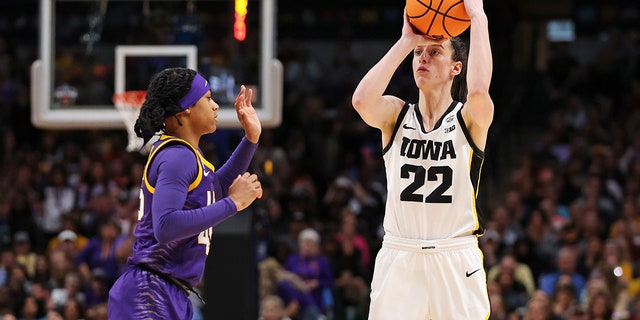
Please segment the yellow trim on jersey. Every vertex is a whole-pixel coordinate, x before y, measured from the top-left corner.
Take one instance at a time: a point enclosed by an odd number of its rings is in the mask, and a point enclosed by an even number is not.
[[[213,171],[215,171],[215,166],[212,164],[207,160],[203,157],[202,156],[198,156],[201,158],[202,163]]]
[[[473,232],[477,231],[480,227],[477,209],[477,205],[476,202],[478,190],[477,189],[477,185],[471,188],[473,192],[472,197],[472,206],[474,215],[475,225]],[[468,168],[468,172],[470,173],[472,169],[473,158],[474,154],[473,148],[470,149]]]
[[[479,166],[480,168],[480,170],[478,170],[478,178],[476,184],[475,188],[474,186],[476,197],[478,196],[480,186],[481,174],[484,162],[484,158],[480,158],[482,159]]]
[[[206,162],[207,166],[213,169],[213,165],[212,165],[202,157],[196,148],[192,146],[185,140],[167,135],[163,135],[159,138],[163,140],[161,144],[153,146],[151,150],[144,170],[143,179],[146,186],[150,193],[154,194],[155,187],[151,185],[148,181],[148,168],[151,161],[160,149],[164,146],[170,142],[178,142],[183,144],[189,147],[193,151],[196,156],[198,171],[196,178],[189,186],[188,191],[191,191],[196,188],[202,179],[203,161]]]

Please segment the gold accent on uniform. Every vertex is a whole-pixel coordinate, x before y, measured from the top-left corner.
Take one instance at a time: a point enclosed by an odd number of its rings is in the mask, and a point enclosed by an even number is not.
[[[162,143],[158,145],[154,145],[151,150],[146,164],[144,173],[143,178],[145,184],[150,193],[154,194],[155,187],[151,185],[148,181],[148,171],[149,165],[151,161],[160,149],[167,144],[171,142],[178,142],[187,146],[193,151],[196,156],[198,171],[196,178],[189,186],[188,191],[192,191],[194,189],[198,186],[202,179],[203,171],[203,164],[213,171],[215,170],[215,167],[203,157],[197,149],[191,145],[185,140],[171,136],[167,135],[163,135],[159,138],[162,140]]]

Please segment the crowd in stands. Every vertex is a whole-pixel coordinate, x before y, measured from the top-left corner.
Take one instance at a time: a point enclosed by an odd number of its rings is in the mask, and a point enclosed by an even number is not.
[[[515,58],[498,61],[493,89],[496,103],[496,121],[489,138],[481,188],[480,208],[488,218],[488,231],[479,240],[484,254],[493,320],[540,319],[640,320],[640,107],[640,38],[637,30],[609,30],[589,50],[592,60],[580,59],[567,43],[547,43],[534,64],[513,68]],[[351,320],[366,319],[372,267],[381,242],[385,197],[385,182],[379,134],[363,123],[351,107],[350,95],[365,67],[353,52],[346,49],[324,66],[296,40],[282,39],[278,54],[286,69],[282,126],[264,131],[251,170],[260,175],[265,196],[254,204],[248,214],[254,214],[260,312],[263,319],[320,319]],[[0,160],[0,274],[0,319],[106,319],[107,290],[122,270],[131,249],[144,156],[126,151],[126,132],[106,130],[72,131],[34,129],[29,120],[28,65],[32,60],[11,50],[11,44],[0,36],[0,129],[2,133]],[[203,143],[203,150],[216,166],[224,161],[224,150],[216,150],[216,132]],[[412,80],[410,72],[393,84],[402,96],[411,96]],[[239,139],[242,133],[229,130],[223,139]],[[504,49],[495,55],[503,60]],[[491,36],[502,37],[500,29]]]

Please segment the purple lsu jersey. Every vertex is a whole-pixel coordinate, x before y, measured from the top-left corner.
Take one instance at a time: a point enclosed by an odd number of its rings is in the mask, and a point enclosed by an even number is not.
[[[144,172],[140,196],[140,207],[137,224],[134,233],[136,239],[133,246],[133,254],[128,260],[129,267],[118,279],[109,292],[108,319],[154,320],[159,319],[192,319],[193,309],[186,290],[168,277],[181,280],[195,287],[202,278],[211,240],[212,227],[237,213],[236,205],[226,194],[234,179],[247,170],[258,145],[244,138],[228,160],[218,171],[214,172],[214,166],[203,157],[198,149],[175,137],[163,135],[152,147]]]
[[[201,155],[200,151],[194,148],[185,141],[177,138],[163,135],[152,147],[144,173],[140,197],[140,209],[138,215],[138,223],[134,232],[136,240],[133,247],[133,256],[129,258],[129,264],[145,264],[150,268],[157,271],[185,281],[194,286],[198,284],[202,277],[207,256],[209,252],[212,228],[208,228],[195,235],[166,243],[160,243],[155,237],[152,217],[154,208],[152,204],[155,188],[154,183],[157,178],[157,172],[149,172],[150,164],[158,153],[158,152],[169,146],[177,144],[191,148],[196,157],[198,165],[197,175],[189,187],[188,193],[183,209],[187,210],[200,208],[212,204],[215,200],[215,195],[223,193],[214,186],[215,175],[210,173],[216,168]],[[169,154],[164,154],[165,158]]]

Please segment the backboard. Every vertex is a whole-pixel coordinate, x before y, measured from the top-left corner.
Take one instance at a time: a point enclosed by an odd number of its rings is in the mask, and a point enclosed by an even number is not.
[[[254,89],[254,105],[265,128],[279,126],[282,116],[282,65],[275,57],[275,0],[40,0],[40,37],[39,58],[31,66],[32,123],[38,128],[51,129],[125,128],[125,124],[112,101],[113,93],[134,90],[145,90],[152,76],[166,67],[187,67],[197,70],[209,79],[214,99],[221,107],[218,113],[218,128],[240,127],[233,106],[234,97],[242,84]],[[234,39],[234,11],[237,7],[235,1],[246,6],[246,38],[242,41]]]

